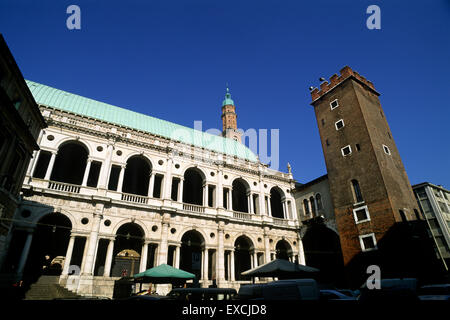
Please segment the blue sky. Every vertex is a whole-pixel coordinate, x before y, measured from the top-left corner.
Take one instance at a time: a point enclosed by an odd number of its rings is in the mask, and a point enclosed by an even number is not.
[[[221,127],[221,106],[227,81],[237,108],[239,128],[280,129],[280,171],[286,171],[286,162],[290,163],[296,180],[306,182],[326,173],[316,120],[310,102],[309,86],[319,86],[319,77],[328,78],[347,64],[374,83],[409,177],[412,184],[427,181],[450,188],[450,136],[448,128],[450,116],[450,0],[419,1],[246,1],[190,0],[186,1],[160,0],[97,1],[93,0],[49,1],[2,0],[0,4],[0,28],[25,78],[71,92],[191,127],[195,120],[202,120],[204,129]],[[67,30],[66,25],[66,7],[76,3],[81,9],[81,30]],[[373,3],[381,7],[381,30],[369,30],[366,26],[366,8]]]

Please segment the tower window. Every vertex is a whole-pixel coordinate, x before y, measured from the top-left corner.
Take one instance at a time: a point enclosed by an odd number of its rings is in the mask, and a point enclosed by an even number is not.
[[[405,213],[403,210],[399,210],[399,213],[401,217],[402,221],[402,222],[406,222],[408,221]]]
[[[321,119],[322,126],[326,125],[325,124],[325,120],[323,119]]]
[[[329,140],[327,138],[326,140],[326,145],[329,146],[330,146]]]
[[[385,145],[383,145],[384,152],[389,155],[391,155],[390,149]]]
[[[353,210],[354,217],[356,224],[368,221],[370,221],[369,211],[368,210],[367,206],[365,206]]]
[[[414,209],[414,212],[417,220],[421,220],[421,217],[419,211],[416,209]]]
[[[353,180],[351,181],[354,195],[356,202],[357,203],[363,202],[364,201],[362,195],[361,190],[359,184],[360,183],[356,180]]]
[[[339,106],[338,99],[333,100],[330,104],[331,110],[332,110],[338,107]]]
[[[369,251],[377,249],[376,244],[376,240],[375,235],[376,234],[372,233],[370,234],[359,236],[362,251]]]
[[[344,123],[343,119],[341,119],[335,123],[336,130],[338,130],[344,127]]]
[[[323,206],[321,196],[320,194],[316,194],[317,210],[319,211],[323,210]]]
[[[347,156],[351,154],[352,152],[350,145],[348,145],[346,146],[342,148],[341,147],[341,152],[343,156]]]
[[[360,151],[361,149],[359,144],[356,144],[356,147],[357,151]]]
[[[304,199],[303,202],[305,215],[308,215],[310,213],[308,201],[307,199]]]

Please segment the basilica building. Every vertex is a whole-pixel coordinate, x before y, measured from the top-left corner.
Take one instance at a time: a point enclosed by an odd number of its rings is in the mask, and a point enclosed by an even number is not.
[[[299,224],[293,192],[296,186],[292,174],[275,171],[259,161],[257,156],[243,144],[236,120],[236,109],[228,88],[222,106],[223,135],[217,136],[60,90],[31,81],[26,82],[38,105],[48,127],[41,131],[38,140],[39,150],[35,152],[27,169],[22,190],[23,197],[14,217],[8,241],[8,254],[2,258],[3,270],[15,270],[16,274],[36,279],[43,271],[59,276],[60,284],[72,291],[85,296],[112,296],[115,280],[164,263],[196,274],[201,286],[237,287],[251,281],[240,273],[280,257],[305,264],[302,242],[299,236]],[[159,293],[166,293],[168,288],[160,285]]]

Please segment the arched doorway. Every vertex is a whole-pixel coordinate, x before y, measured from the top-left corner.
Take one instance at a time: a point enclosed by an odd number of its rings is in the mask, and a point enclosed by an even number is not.
[[[283,240],[281,240],[277,242],[276,247],[276,259],[282,259],[290,261],[289,260],[289,259],[292,255],[292,249],[290,245],[287,241]]]
[[[247,182],[240,178],[238,178],[233,181],[232,186],[232,207],[234,211],[247,212],[248,214],[249,210],[248,203],[248,198],[247,193],[249,192],[250,188]]]
[[[305,257],[305,261],[306,265],[320,269],[321,279],[326,282],[332,282],[337,280],[343,278],[343,260],[339,236],[332,230],[328,228],[325,224],[319,223],[315,223],[307,227],[306,233],[302,239]]]
[[[46,215],[40,219],[34,232],[32,242],[24,271],[24,276],[34,282],[41,275],[60,275],[63,267],[71,232],[72,226],[70,219],[61,213],[52,213]]]
[[[252,265],[251,261],[252,259],[252,253],[254,249],[253,243],[247,236],[241,236],[236,239],[234,247],[235,247],[234,255],[235,265],[235,279],[239,281],[240,280],[248,280],[252,279],[248,276],[241,275],[241,273],[250,269]]]
[[[111,274],[112,277],[130,276],[139,272],[140,264],[140,257],[145,235],[141,227],[135,223],[126,223],[119,228],[116,234],[116,240],[114,246],[114,260],[112,265]]]
[[[190,272],[196,275],[197,279],[201,279],[201,273],[203,268],[202,263],[202,252],[204,248],[205,242],[203,236],[198,232],[194,230],[186,232],[183,236],[181,240],[180,263],[180,269]]]
[[[135,194],[144,196],[148,196],[150,175],[152,170],[151,164],[144,156],[136,155],[138,156],[133,156],[128,159],[125,170],[123,180],[122,191],[125,193]]]
[[[273,217],[280,218],[285,218],[284,215],[282,202],[284,197],[282,190],[278,187],[274,187],[270,190],[270,194],[271,212]]]
[[[184,175],[183,190],[183,202],[198,205],[203,205],[203,186],[205,179],[201,171],[195,168],[190,168],[185,171]]]
[[[79,185],[82,184],[85,170],[87,165],[87,161],[89,153],[85,145],[75,141],[72,141],[65,143],[59,147],[51,175],[51,180],[61,182]]]

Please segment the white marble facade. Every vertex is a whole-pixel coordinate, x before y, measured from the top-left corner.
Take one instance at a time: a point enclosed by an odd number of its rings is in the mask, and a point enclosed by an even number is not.
[[[278,243],[283,242],[290,259],[304,263],[304,256],[299,231],[299,224],[295,201],[292,191],[295,187],[292,174],[270,170],[266,165],[187,145],[147,133],[117,126],[46,107],[40,106],[49,127],[40,133],[40,151],[36,152],[28,168],[23,187],[23,199],[16,213],[13,230],[27,230],[28,236],[22,251],[18,272],[22,272],[33,241],[33,232],[41,219],[56,212],[70,219],[71,227],[60,283],[82,295],[93,295],[112,296],[114,281],[119,278],[110,276],[117,233],[120,227],[127,224],[138,225],[143,235],[139,271],[164,263],[180,267],[182,237],[187,232],[194,230],[202,237],[201,286],[209,286],[214,279],[219,287],[237,287],[246,281],[237,280],[234,255],[237,239],[244,237],[248,243],[251,267],[267,262],[275,258]],[[88,151],[87,163],[81,184],[70,184],[50,180],[60,146],[73,141],[82,144]],[[147,195],[126,194],[121,191],[128,158],[137,155],[145,158],[151,166]],[[182,203],[185,171],[193,167],[201,175],[203,183],[203,205]],[[249,212],[231,211],[233,182],[236,178],[245,182]],[[72,271],[71,258],[76,237],[86,239],[79,274],[67,275]],[[270,198],[272,188],[276,188],[281,195],[282,217],[272,217]],[[41,152],[51,152],[50,160],[42,178],[33,178]],[[96,187],[86,185],[92,161],[101,163]],[[94,270],[96,264],[100,241],[107,245],[106,256],[100,274]],[[113,164],[121,168],[116,190],[107,190]],[[160,179],[160,197],[154,197],[155,179],[158,174]],[[156,248],[153,265],[148,264],[149,246]],[[177,180],[176,192],[171,191],[173,178]],[[169,250],[173,250],[172,261],[168,261]],[[161,285],[158,290],[163,293],[167,288]],[[30,213],[25,217],[21,214],[25,210]]]

